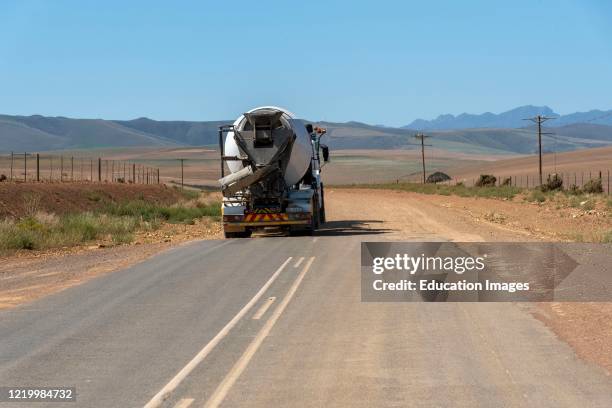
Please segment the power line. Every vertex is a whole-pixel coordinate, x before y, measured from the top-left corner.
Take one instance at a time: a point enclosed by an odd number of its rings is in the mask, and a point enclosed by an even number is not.
[[[423,180],[423,184],[427,183],[426,182],[426,174],[425,159],[425,155],[424,151],[425,151],[424,147],[427,146],[432,146],[430,145],[425,145],[424,142],[425,138],[430,137],[425,135],[421,133],[417,133],[419,134],[414,135],[415,138],[420,140],[421,149],[422,155],[422,169],[423,175],[422,173]]]
[[[542,135],[547,135],[554,134],[549,132],[544,134],[542,131],[542,123],[552,119],[557,119],[553,117],[548,117],[540,115],[530,118],[526,118],[522,120],[528,120],[533,122],[537,124],[538,134],[539,158],[539,184],[541,185],[543,184],[542,165]]]

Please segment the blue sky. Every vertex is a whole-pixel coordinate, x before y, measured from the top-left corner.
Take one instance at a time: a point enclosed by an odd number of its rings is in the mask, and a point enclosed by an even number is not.
[[[254,106],[266,104],[282,105],[308,119],[340,121],[357,120],[373,124],[404,125],[419,117],[429,119],[443,113],[501,112],[524,104],[549,105],[560,114],[596,108],[612,109],[612,5],[605,1],[474,1],[296,1],[107,1],[101,2],[4,0],[0,8],[0,112],[8,114],[37,114],[92,118],[127,119],[144,116],[161,120],[211,120],[232,118]]]

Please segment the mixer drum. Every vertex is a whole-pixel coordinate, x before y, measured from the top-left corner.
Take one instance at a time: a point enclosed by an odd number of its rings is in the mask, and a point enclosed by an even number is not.
[[[224,145],[225,155],[230,156],[248,156],[257,167],[272,164],[279,164],[279,168],[283,172],[284,180],[287,185],[293,185],[299,182],[304,176],[309,167],[313,152],[310,136],[306,130],[304,121],[296,118],[292,113],[281,108],[268,106],[253,109],[240,116],[233,124],[236,132],[228,132]],[[243,164],[239,161],[227,161],[230,173],[235,173],[243,169]]]

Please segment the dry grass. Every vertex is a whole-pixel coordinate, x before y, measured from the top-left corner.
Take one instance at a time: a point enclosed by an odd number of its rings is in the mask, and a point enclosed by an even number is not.
[[[193,224],[196,219],[207,217],[218,219],[220,212],[220,205],[217,201],[201,197],[199,192],[185,193],[186,199],[176,204],[164,205],[143,200],[135,200],[122,203],[110,203],[98,210],[58,215],[38,210],[40,200],[33,198],[27,204],[27,215],[17,219],[5,219],[0,221],[0,251],[4,252],[22,249],[31,250],[74,246],[93,241],[102,240],[118,245],[132,242],[136,231],[152,231],[158,229],[163,222]]]

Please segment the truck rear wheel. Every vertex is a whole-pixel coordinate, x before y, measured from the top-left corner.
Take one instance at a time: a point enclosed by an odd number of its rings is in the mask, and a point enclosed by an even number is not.
[[[320,223],[325,223],[326,221],[325,207],[324,192],[324,187],[322,182],[321,184],[321,200],[320,219]]]
[[[224,235],[226,239],[233,238],[247,238],[251,237],[252,233],[252,231],[250,230],[246,230],[242,232],[224,232]]]
[[[310,230],[311,234],[314,234],[315,230],[319,228],[320,226],[320,219],[319,215],[320,213],[318,204],[318,200],[315,195],[313,199],[313,204],[312,202],[313,208],[311,222],[311,226]]]

